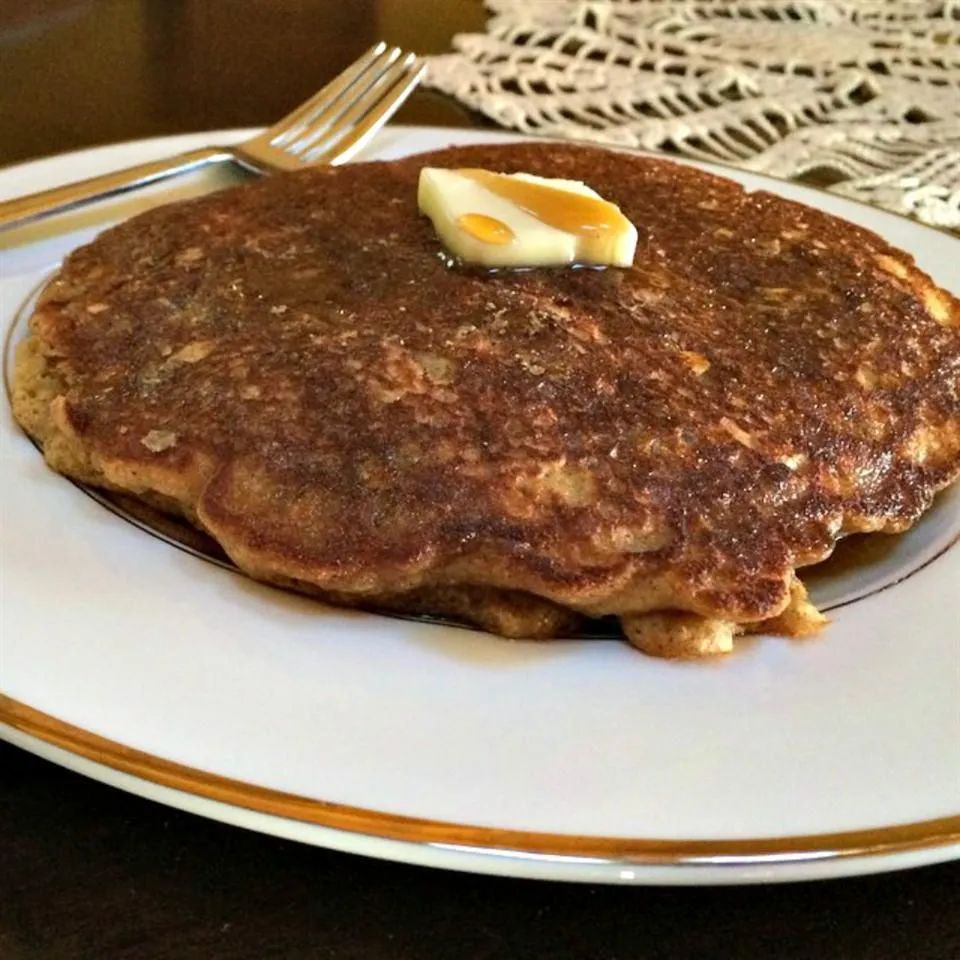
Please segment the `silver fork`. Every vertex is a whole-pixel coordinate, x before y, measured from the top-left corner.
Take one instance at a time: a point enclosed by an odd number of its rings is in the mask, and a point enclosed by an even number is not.
[[[210,146],[0,203],[0,229],[16,226],[96,200],[116,195],[213,163],[232,161],[249,170],[261,173],[295,169],[305,165],[343,162],[360,150],[413,91],[425,67],[414,55],[380,42],[303,104],[262,133],[238,145],[222,147]]]

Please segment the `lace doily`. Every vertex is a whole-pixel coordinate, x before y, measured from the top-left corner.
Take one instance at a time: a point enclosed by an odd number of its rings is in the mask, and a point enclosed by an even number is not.
[[[701,159],[718,160],[781,177],[811,179],[839,193],[944,227],[960,228],[960,0],[507,0],[485,0],[492,14],[485,34],[457,35],[452,54],[430,58],[426,84],[450,94],[506,127],[522,131],[676,152]]]

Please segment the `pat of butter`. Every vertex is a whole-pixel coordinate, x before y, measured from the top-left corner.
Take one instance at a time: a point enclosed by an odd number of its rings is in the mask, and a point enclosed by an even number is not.
[[[627,267],[632,264],[637,242],[637,230],[618,208],[581,182],[519,174],[505,175],[477,169],[421,169],[418,190],[418,209],[429,217],[446,250],[463,261],[490,267],[560,266],[578,263]]]

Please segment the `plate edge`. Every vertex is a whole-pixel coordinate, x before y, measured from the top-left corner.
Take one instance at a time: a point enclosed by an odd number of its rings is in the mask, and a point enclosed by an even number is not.
[[[912,823],[833,833],[778,837],[691,840],[569,835],[480,826],[412,817],[304,797],[213,774],[140,751],[68,723],[0,693],[0,724],[97,764],[163,787],[231,806],[352,834],[478,853],[514,853],[523,857],[617,862],[626,866],[765,865],[885,856],[960,844],[960,814]]]

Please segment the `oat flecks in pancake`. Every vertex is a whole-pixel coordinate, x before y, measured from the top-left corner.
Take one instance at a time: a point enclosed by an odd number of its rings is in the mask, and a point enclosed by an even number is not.
[[[17,371],[16,414],[61,471],[168,505],[207,530],[247,573],[346,603],[456,614],[513,635],[565,632],[572,614],[622,616],[634,641],[671,656],[727,649],[735,634],[762,626],[800,634],[820,624],[815,610],[796,591],[794,569],[826,557],[841,534],[906,529],[960,470],[960,308],[901,252],[864,230],[809,208],[670,162],[574,146],[523,144],[458,148],[390,163],[359,164],[284,175],[141,215],[74,253],[45,293]],[[444,266],[438,239],[416,209],[416,181],[422,165],[482,168],[582,180],[619,206],[640,230],[635,266],[628,270],[546,270],[492,275]]]

